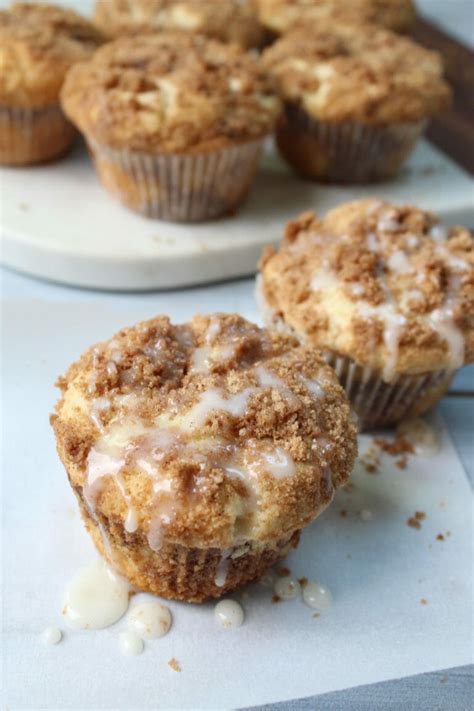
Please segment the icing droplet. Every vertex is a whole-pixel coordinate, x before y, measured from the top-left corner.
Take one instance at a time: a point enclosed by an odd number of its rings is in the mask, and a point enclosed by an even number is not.
[[[62,639],[62,633],[60,629],[56,627],[50,626],[43,631],[41,635],[41,641],[46,645],[55,645],[59,643]]]
[[[312,608],[323,609],[329,608],[332,603],[332,595],[327,587],[315,581],[308,581],[303,590],[303,600],[305,604]]]
[[[126,518],[124,526],[127,532],[132,533],[136,531],[138,527],[138,520],[136,512],[133,508],[129,508]]]
[[[413,447],[417,455],[428,457],[433,456],[439,451],[440,445],[439,439],[435,430],[424,420],[420,418],[415,418],[401,423],[397,429],[397,434],[409,442]]]
[[[172,620],[170,610],[159,602],[155,601],[150,601],[137,604],[131,609],[128,619],[128,626],[141,638],[147,640],[160,638],[167,634],[170,629]]]
[[[228,549],[221,552],[221,558],[218,564],[216,572],[214,581],[216,586],[221,587],[225,585],[227,577],[230,561],[229,559],[232,553],[232,549]]]
[[[231,600],[222,600],[216,604],[214,611],[215,617],[219,624],[226,629],[234,629],[240,627],[244,621],[244,610],[238,602]]]
[[[101,560],[80,570],[73,579],[66,590],[63,613],[70,627],[77,629],[100,629],[110,626],[123,616],[128,607],[129,597],[129,587],[127,583],[112,572]]]
[[[286,576],[277,579],[274,585],[274,592],[280,599],[285,600],[292,600],[301,595],[301,588],[300,583],[296,580],[288,576]]]
[[[119,644],[120,650],[124,655],[129,656],[135,656],[139,655],[143,652],[144,646],[143,640],[139,636],[133,632],[128,631],[120,634],[119,637]]]

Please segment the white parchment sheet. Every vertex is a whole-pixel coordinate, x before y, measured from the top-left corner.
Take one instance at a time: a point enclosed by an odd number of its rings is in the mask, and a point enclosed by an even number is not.
[[[126,626],[125,619],[101,632],[67,632],[60,612],[64,587],[78,568],[94,560],[95,552],[83,528],[67,480],[56,455],[48,417],[56,397],[53,381],[85,347],[139,318],[151,317],[150,302],[139,314],[98,305],[13,301],[4,304],[3,317],[4,382],[2,531],[4,616],[3,621],[4,704],[10,709],[149,709],[153,708],[226,709],[311,695],[471,662],[472,621],[472,492],[443,424],[441,452],[431,459],[412,457],[406,470],[395,468],[393,459],[384,457],[382,474],[370,475],[362,471],[355,475],[353,490],[339,492],[332,507],[304,532],[299,549],[290,555],[286,564],[294,575],[318,580],[330,587],[335,603],[318,618],[300,601],[271,604],[271,591],[259,585],[250,586],[244,603],[246,620],[242,628],[227,632],[215,624],[212,604],[197,606],[170,602],[174,623],[168,636],[147,644],[144,654],[130,659],[120,655],[117,636]],[[55,647],[43,647],[38,636],[47,625],[58,625],[66,632],[63,641]],[[407,526],[405,521],[417,510],[427,513],[420,531]],[[182,320],[191,315],[197,304],[181,305],[173,317]],[[176,674],[166,663],[175,656],[183,670]],[[361,522],[359,510],[370,509],[373,520]],[[440,532],[446,540],[435,540]]]

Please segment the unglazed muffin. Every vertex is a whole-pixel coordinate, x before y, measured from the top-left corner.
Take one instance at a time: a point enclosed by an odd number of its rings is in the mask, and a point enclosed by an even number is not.
[[[50,5],[20,3],[12,5],[10,10],[0,11],[0,163],[10,165],[20,165],[36,163],[54,159],[65,153],[71,145],[76,134],[74,128],[64,117],[59,104],[59,92],[67,71],[71,65],[90,56],[101,41],[101,35],[91,24],[73,12]]]
[[[214,218],[234,211],[244,200],[256,174],[263,139],[272,132],[281,107],[271,81],[260,67],[258,59],[234,44],[226,44],[190,33],[168,32],[135,37],[123,37],[99,49],[90,61],[78,64],[68,74],[62,93],[62,104],[66,113],[86,137],[100,177],[106,188],[130,208],[149,216],[178,221],[194,221]]]
[[[367,24],[320,22],[315,27],[298,29],[284,36],[264,53],[264,64],[276,80],[285,103],[285,110],[278,127],[277,140],[281,155],[305,178],[341,183],[360,183],[386,179],[395,175],[412,150],[428,119],[449,106],[451,92],[444,79],[440,55],[390,31]]]
[[[196,316],[189,324],[173,326],[164,315],[127,329],[85,353],[58,382],[63,394],[52,419],[59,453],[80,506],[82,516],[99,552],[136,587],[165,597],[197,602],[220,595],[258,577],[298,543],[300,529],[309,524],[331,501],[335,489],[347,481],[356,453],[356,434],[347,399],[333,371],[313,349],[300,346],[294,338],[262,330],[236,315]]]
[[[415,6],[412,0],[256,0],[260,22],[274,35],[281,35],[299,25],[316,27],[318,23],[329,19],[333,22],[345,21],[362,22],[369,22],[399,32],[407,32],[413,25],[416,18]]]
[[[253,0],[179,0],[135,0],[131,3],[127,0],[97,0],[95,8],[95,21],[107,36],[112,37],[136,33],[165,30],[180,30],[198,33],[226,42],[236,42],[245,48],[256,48],[262,45],[266,36],[265,30],[259,22]]]
[[[288,224],[282,246],[278,252],[268,249],[262,258],[258,294],[268,325],[297,335],[301,342],[319,349],[333,366],[359,417],[361,426],[367,428],[394,424],[405,418],[419,415],[435,404],[448,388],[454,374],[460,367],[474,360],[474,247],[472,235],[463,227],[444,228],[435,216],[412,206],[398,207],[372,199],[345,204],[329,212],[323,220],[309,213]]]

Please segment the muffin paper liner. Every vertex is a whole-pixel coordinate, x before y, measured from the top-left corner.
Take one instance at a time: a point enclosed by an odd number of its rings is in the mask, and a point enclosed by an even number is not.
[[[146,538],[139,533],[132,534],[125,531],[122,523],[112,521],[97,513],[92,512],[79,490],[75,489],[84,522],[99,552],[119,575],[124,577],[137,589],[167,598],[196,602],[219,597],[240,586],[258,579],[264,575],[268,568],[286,556],[290,549],[298,546],[300,531],[295,531],[292,535],[270,544],[243,544],[224,551],[216,548],[200,549],[165,543],[158,551],[151,549]]]
[[[77,134],[76,130],[73,126],[65,117],[58,104],[41,109],[35,109],[15,108],[0,106],[0,163],[8,165],[24,165],[45,162],[62,156],[71,146]]]
[[[204,153],[188,154],[146,154],[113,149],[88,138],[88,142],[95,161],[98,174],[105,187],[125,205],[134,211],[152,218],[181,222],[194,222],[212,219],[235,211],[245,200],[257,171],[263,139],[253,141]]]
[[[402,420],[420,415],[435,404],[446,392],[456,372],[455,370],[441,370],[429,373],[412,375],[399,375],[390,383],[385,382],[377,371],[357,364],[350,358],[333,354],[324,354],[327,361],[334,369],[358,417],[359,429],[367,429],[396,424]]]
[[[334,123],[315,120],[303,110],[293,105],[287,105],[277,130],[277,141],[280,152],[295,170],[307,178],[338,183],[364,183],[378,181],[394,177],[410,154],[426,125],[426,120],[415,123],[402,123],[383,126],[373,126],[355,122]]]

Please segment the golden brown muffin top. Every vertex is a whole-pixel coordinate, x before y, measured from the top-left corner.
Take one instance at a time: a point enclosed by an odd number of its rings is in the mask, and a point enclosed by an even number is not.
[[[256,0],[260,19],[263,25],[276,34],[282,34],[298,25],[312,25],[328,19],[339,21],[370,22],[397,31],[406,31],[410,29],[416,18],[415,6],[412,0]]]
[[[455,369],[474,360],[474,247],[472,235],[463,227],[444,228],[434,215],[412,206],[397,207],[374,199],[345,204],[329,212],[323,220],[308,212],[287,226],[284,241],[279,251],[268,249],[261,262],[261,296],[271,318],[278,324],[282,321],[304,341],[321,349],[350,357],[359,364],[378,370],[388,382],[400,374],[414,374],[446,369]]]
[[[199,151],[260,138],[272,132],[280,107],[272,82],[262,69],[257,58],[234,44],[226,44],[190,33],[168,32],[137,37],[123,37],[102,47],[90,61],[78,64],[69,73],[62,91],[62,105],[66,113],[82,132],[109,146],[140,151],[162,152]]]
[[[58,102],[59,92],[67,71],[74,62],[88,58],[102,41],[102,36],[92,24],[72,11],[47,4],[18,3],[13,5],[10,10],[0,11],[0,103],[9,106],[28,108],[39,108]]]
[[[258,21],[254,0],[97,0],[95,10],[95,20],[107,36],[114,37],[141,32],[167,30],[179,30],[199,33],[226,42],[236,42],[244,48],[260,47],[264,40],[265,31]]]
[[[444,81],[441,57],[437,52],[429,51],[409,39],[372,25],[322,22],[315,27],[297,29],[284,36],[264,52],[263,63],[275,78],[284,99],[302,107],[306,112],[316,119],[340,122],[357,121],[369,124],[381,124],[395,122],[417,122],[448,107],[451,94],[448,84]]]
[[[271,334],[236,315],[197,316],[188,324],[175,326],[163,315],[121,331],[110,340],[87,351],[59,382],[63,396],[52,419],[60,454],[73,486],[81,489],[90,508],[123,526],[131,509],[153,549],[164,542],[194,547],[226,548],[247,541],[278,541],[310,522],[330,497],[334,488],[344,484],[351,470],[356,450],[356,434],[345,395],[333,372],[313,349],[299,346],[293,337]]]

